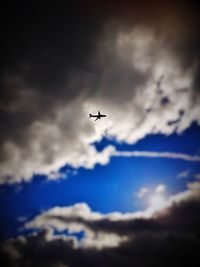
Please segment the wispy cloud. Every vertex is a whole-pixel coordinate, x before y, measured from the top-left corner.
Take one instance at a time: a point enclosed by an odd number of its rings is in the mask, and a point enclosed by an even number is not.
[[[185,170],[187,171],[180,172],[177,176],[177,179],[185,178],[188,177],[189,173],[190,173],[189,170]]]
[[[200,156],[185,154],[181,153],[165,152],[144,151],[114,151],[112,155],[112,156],[125,157],[141,157],[158,158],[176,159],[184,160],[185,161],[200,162]]]
[[[200,194],[200,182],[188,183],[188,189],[169,198],[163,206],[147,215],[146,211],[140,213],[140,217],[136,212],[128,213],[116,213],[104,214],[92,211],[86,203],[79,203],[75,205],[66,207],[56,207],[44,212],[25,224],[25,227],[30,230],[37,231],[30,235],[8,240],[0,246],[0,251],[9,264],[3,266],[16,266],[16,262],[21,266],[31,262],[33,266],[59,266],[60,262],[64,263],[64,266],[85,266],[88,262],[92,262],[92,266],[97,266],[105,260],[104,266],[148,266],[150,261],[155,266],[174,266],[183,265],[189,259],[192,266],[199,260],[199,234]],[[70,232],[77,233],[81,231],[85,232],[83,239],[78,240],[74,237],[63,235],[54,235],[55,230],[62,231],[67,229]],[[171,254],[176,255],[175,260],[172,256],[170,263],[168,259]],[[163,256],[167,263],[163,265]],[[52,260],[53,264],[49,264],[49,260]],[[141,252],[146,257],[141,257]],[[154,256],[158,254],[158,258]]]
[[[137,195],[139,198],[143,198],[149,191],[150,190],[146,187],[142,187],[137,194]]]

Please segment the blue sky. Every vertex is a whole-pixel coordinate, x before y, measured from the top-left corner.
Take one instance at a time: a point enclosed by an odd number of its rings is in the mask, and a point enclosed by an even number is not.
[[[88,204],[93,211],[98,211],[102,213],[109,213],[114,211],[127,212],[131,212],[144,209],[148,206],[148,202],[144,199],[138,198],[138,193],[142,187],[147,187],[152,194],[154,194],[156,186],[163,183],[166,187],[166,192],[167,196],[173,195],[186,189],[187,182],[195,180],[195,174],[200,173],[200,166],[199,162],[189,162],[178,159],[148,158],[132,157],[128,158],[124,157],[113,157],[107,165],[103,166],[98,164],[92,169],[80,168],[76,170],[68,166],[63,167],[60,172],[66,175],[62,178],[54,181],[49,180],[44,176],[34,176],[32,180],[28,182],[22,182],[11,185],[1,185],[0,190],[0,202],[1,210],[4,219],[1,222],[1,239],[22,234],[22,227],[24,222],[34,217],[38,214],[55,206],[68,206],[83,202]],[[176,152],[194,155],[200,154],[200,127],[194,124],[181,134],[173,134],[168,136],[162,135],[149,135],[135,144],[134,145],[120,144],[114,141],[104,139],[95,145],[99,151],[109,144],[115,145],[118,150],[127,151],[137,150],[142,151]],[[179,178],[177,174],[187,172],[186,177]]]
[[[176,1],[131,0],[117,1],[110,0],[102,1],[64,1],[30,1],[4,1],[1,5],[1,43],[3,47],[0,51],[0,184],[0,253],[2,266],[7,267],[83,267],[114,267],[118,266],[135,267],[150,267],[196,266],[200,259],[199,249],[200,241],[200,60],[199,4],[196,0]],[[106,116],[98,120],[94,117],[99,111]]]

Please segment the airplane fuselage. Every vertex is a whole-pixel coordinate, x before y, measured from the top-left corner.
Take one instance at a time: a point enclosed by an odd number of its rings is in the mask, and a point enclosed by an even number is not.
[[[106,115],[92,115],[89,117],[101,118],[102,117],[106,117]]]
[[[100,119],[107,116],[108,115],[100,114],[100,112],[99,110],[97,115],[95,115],[89,114],[89,118],[92,118],[90,117],[95,118],[96,118],[96,120]]]

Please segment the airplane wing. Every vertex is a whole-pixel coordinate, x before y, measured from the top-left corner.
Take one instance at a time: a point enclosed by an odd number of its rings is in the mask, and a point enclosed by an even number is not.
[[[95,120],[95,121],[99,119],[99,118],[98,116]]]
[[[98,111],[98,116],[100,116],[100,111]]]

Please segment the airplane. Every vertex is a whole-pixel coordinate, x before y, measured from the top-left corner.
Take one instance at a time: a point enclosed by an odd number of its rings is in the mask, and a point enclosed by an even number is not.
[[[101,114],[99,110],[98,112],[98,115],[95,115],[89,114],[89,118],[93,117],[96,118],[95,121],[102,118],[102,117],[106,117],[106,115]]]

